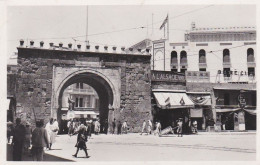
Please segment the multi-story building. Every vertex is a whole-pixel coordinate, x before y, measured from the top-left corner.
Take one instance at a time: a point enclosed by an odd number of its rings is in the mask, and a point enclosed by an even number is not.
[[[227,129],[234,130],[256,129],[256,119],[255,115],[256,105],[256,64],[255,60],[256,50],[256,29],[253,27],[240,27],[218,28],[196,28],[193,22],[190,30],[185,35],[185,42],[171,43],[165,39],[153,41],[153,48],[151,65],[153,70],[177,72],[182,73],[186,75],[186,87],[187,93],[195,104],[195,108],[190,110],[190,117],[199,121],[200,128],[206,128],[208,121],[214,119],[215,123],[215,129]],[[199,100],[206,100],[210,98],[211,102],[206,101],[207,104],[201,105]],[[243,97],[244,103],[241,102]],[[211,110],[206,112],[205,109]]]
[[[67,113],[69,109],[69,104],[68,100],[70,97],[73,101],[73,109],[75,114],[74,118],[95,118],[99,117],[99,98],[95,90],[90,86],[84,83],[80,82],[68,86],[65,90],[64,90],[62,98],[62,107],[61,109],[63,113],[63,115],[62,113],[63,119],[67,119]]]

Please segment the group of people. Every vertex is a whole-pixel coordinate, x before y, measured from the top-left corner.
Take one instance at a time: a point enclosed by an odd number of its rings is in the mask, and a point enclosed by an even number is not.
[[[91,134],[93,130],[96,135],[98,135],[99,134],[101,130],[100,123],[98,119],[94,121],[90,120],[80,119],[80,121],[77,119],[70,119],[67,124],[68,131],[68,135],[71,136],[75,134],[82,123],[87,126],[88,130],[87,128],[88,136],[91,137]]]
[[[55,139],[59,129],[58,124],[58,122],[52,118],[50,120],[43,129],[44,124],[44,120],[37,120],[35,126],[36,124],[36,128],[32,129],[31,124],[27,121],[25,125],[21,124],[21,119],[17,117],[16,121],[16,125],[15,127],[11,127],[9,126],[7,130],[7,134],[8,144],[10,141],[10,137],[13,136],[11,146],[12,144],[13,152],[13,160],[16,161],[21,161],[23,153],[27,153],[32,156],[33,160],[36,161],[42,161],[43,159],[43,152],[44,147],[49,148],[47,149],[51,150],[52,145],[55,141]],[[28,151],[31,149],[31,152]]]
[[[161,125],[160,121],[158,121],[155,123],[155,127],[154,132],[153,129],[153,125],[150,119],[149,121],[148,119],[147,123],[144,119],[142,126],[142,128],[141,135],[146,132],[148,134],[146,135],[152,134],[152,130],[154,134],[155,135],[160,135],[161,129]]]

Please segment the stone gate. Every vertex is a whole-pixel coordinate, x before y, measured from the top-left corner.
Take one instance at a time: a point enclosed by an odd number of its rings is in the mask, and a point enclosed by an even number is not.
[[[94,52],[68,49],[61,46],[56,48],[51,46],[49,49],[32,47],[28,48],[21,46],[18,49],[18,66],[16,94],[17,105],[16,112],[16,117],[20,117],[24,120],[30,121],[33,125],[36,119],[44,119],[45,123],[52,117],[60,119],[59,113],[61,109],[61,98],[63,90],[69,85],[78,81],[82,81],[93,87],[97,92],[100,97],[101,104],[100,109],[104,114],[101,118],[108,119],[110,127],[114,118],[118,121],[127,121],[131,132],[135,132],[140,131],[143,119],[147,120],[152,118],[151,111],[151,96],[150,59],[151,57],[149,53],[143,54],[140,52],[137,54],[126,54],[124,50],[119,53],[114,50],[113,52],[100,52],[97,50]],[[109,109],[109,104],[113,107]]]

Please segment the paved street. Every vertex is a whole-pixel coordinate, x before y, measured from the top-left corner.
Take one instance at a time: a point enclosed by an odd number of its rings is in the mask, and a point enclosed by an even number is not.
[[[197,135],[187,135],[183,137],[178,137],[175,135],[163,137],[159,137],[151,135],[150,136],[144,135],[142,136],[138,134],[116,135],[93,135],[93,138],[89,140],[87,144],[90,157],[89,159],[84,158],[84,151],[80,150],[78,156],[80,158],[73,158],[72,156],[75,152],[76,148],[74,147],[76,140],[76,136],[59,135],[57,138],[57,142],[52,146],[54,150],[46,151],[45,160],[50,161],[58,160],[59,161],[126,161],[130,160],[135,161],[163,161],[167,160],[176,161],[189,161],[193,160],[198,161],[225,161],[229,160],[238,161],[247,161],[249,160],[254,161],[256,158],[256,134],[253,132],[249,132],[237,133],[239,132],[211,133],[204,132]],[[31,160],[31,157],[26,157],[25,155],[24,160]]]

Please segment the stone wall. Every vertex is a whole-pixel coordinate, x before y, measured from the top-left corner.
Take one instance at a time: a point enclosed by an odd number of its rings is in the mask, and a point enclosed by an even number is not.
[[[144,119],[151,119],[151,81],[149,76],[150,74],[150,55],[141,55],[119,54],[92,52],[84,52],[74,51],[56,50],[32,48],[18,48],[18,68],[16,93],[17,97],[17,117],[21,117],[23,121],[27,120],[34,124],[35,118],[43,118],[46,124],[50,117],[52,117],[51,110],[51,106],[53,91],[53,66],[58,67],[84,67],[104,69],[111,68],[120,68],[121,72],[120,107],[114,110],[115,118],[122,122],[126,120],[128,123],[131,132],[136,132],[141,130],[141,121]]]

